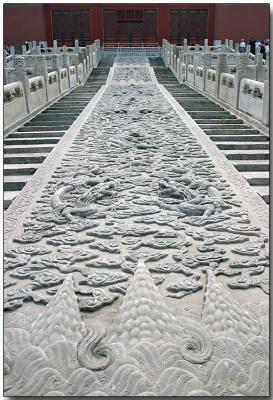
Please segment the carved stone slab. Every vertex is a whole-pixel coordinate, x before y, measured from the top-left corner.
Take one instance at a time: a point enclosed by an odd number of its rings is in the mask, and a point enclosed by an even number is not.
[[[268,396],[269,372],[268,316],[269,268],[267,229],[268,208],[255,198],[255,194],[217,149],[158,83],[146,57],[117,57],[110,72],[106,86],[102,88],[28,183],[7,212],[5,224],[4,297],[5,320],[4,337],[4,396]]]

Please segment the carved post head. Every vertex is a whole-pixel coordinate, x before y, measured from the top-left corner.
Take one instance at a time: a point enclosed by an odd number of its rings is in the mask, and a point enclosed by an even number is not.
[[[237,69],[239,69],[246,68],[247,66],[248,55],[245,53],[240,53],[237,58]]]
[[[14,46],[10,46],[10,54],[13,56],[15,56],[15,50]]]
[[[211,65],[211,53],[205,53],[204,56],[204,67],[209,68]]]
[[[58,54],[53,54],[52,57],[52,63],[55,68],[61,68],[62,62],[62,56]]]
[[[64,54],[62,54],[63,67],[66,67],[70,65],[69,59],[69,55],[66,53]]]
[[[22,56],[15,56],[14,61],[14,66],[16,73],[26,73],[26,62],[24,57]]]

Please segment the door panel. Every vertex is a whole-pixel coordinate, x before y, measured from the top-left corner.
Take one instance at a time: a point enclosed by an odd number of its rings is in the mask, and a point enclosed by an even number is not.
[[[186,38],[188,39],[188,44],[193,45],[207,38],[208,32],[208,11],[204,9],[185,10],[175,9],[171,9],[170,12],[170,22],[171,26],[170,33],[170,38],[171,42],[179,45],[183,45],[183,39]]]
[[[79,10],[56,10],[52,11],[52,19],[53,39],[56,39],[58,41],[58,45],[74,46],[74,40],[77,38],[82,46],[92,43],[91,26],[91,18],[89,9],[83,9]]]

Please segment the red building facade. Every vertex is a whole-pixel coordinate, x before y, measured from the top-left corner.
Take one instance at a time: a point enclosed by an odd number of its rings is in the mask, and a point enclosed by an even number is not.
[[[269,37],[269,4],[242,4],[238,3],[232,4],[196,3],[192,4],[172,3],[127,3],[102,3],[98,4],[82,3],[39,4],[4,4],[4,44],[18,45],[28,40],[40,40],[47,41],[50,46],[55,38],[59,45],[72,45],[75,39],[79,39],[82,45],[91,43],[98,38],[104,43],[161,43],[163,38],[180,45],[185,37],[190,44],[201,43],[208,37],[210,45],[216,39],[222,39],[228,38],[238,42],[242,37],[246,40],[252,38],[263,40]]]

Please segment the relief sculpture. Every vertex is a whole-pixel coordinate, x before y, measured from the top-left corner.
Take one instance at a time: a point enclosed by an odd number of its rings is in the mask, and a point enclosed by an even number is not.
[[[24,222],[22,231],[14,237],[12,246],[5,248],[4,261],[4,395],[10,396],[267,396],[269,392],[269,344],[268,321],[269,267],[268,240],[264,229],[251,221],[251,212],[237,197],[235,191],[189,129],[151,78],[147,57],[121,56],[116,58],[111,81],[92,112],[80,128],[70,148],[63,157]]]

